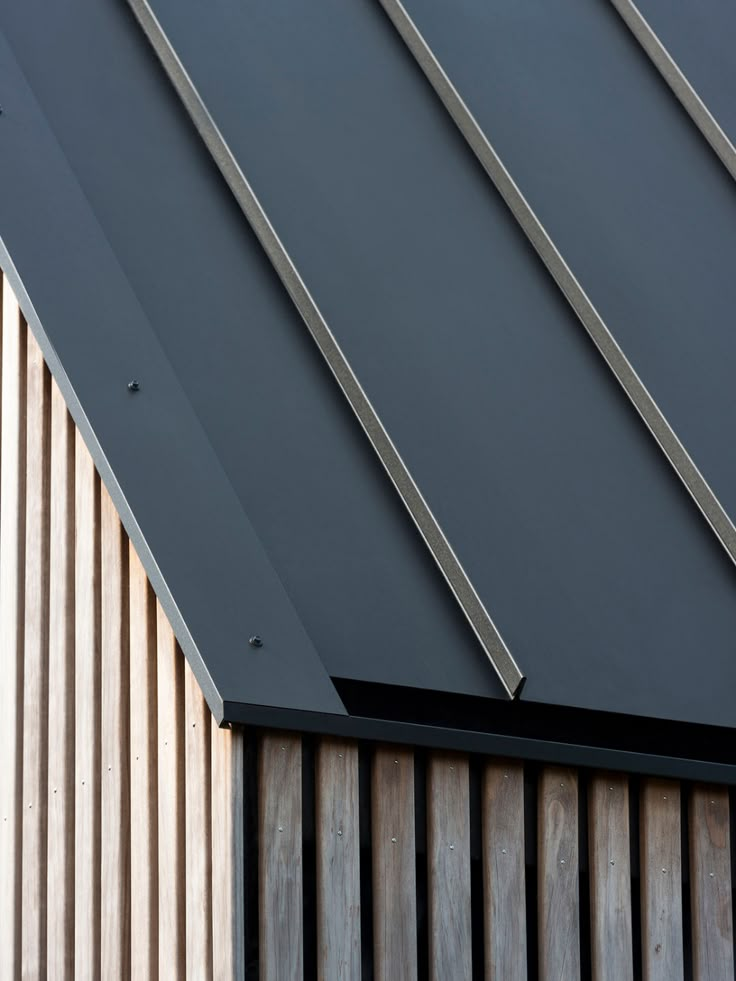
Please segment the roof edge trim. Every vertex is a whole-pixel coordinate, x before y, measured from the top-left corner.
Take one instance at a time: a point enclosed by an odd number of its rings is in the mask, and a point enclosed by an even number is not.
[[[221,133],[147,0],[127,0],[130,6],[188,114],[328,365],[456,599],[510,698],[514,698],[524,681],[524,677],[465,571],[379,418],[323,316]]]

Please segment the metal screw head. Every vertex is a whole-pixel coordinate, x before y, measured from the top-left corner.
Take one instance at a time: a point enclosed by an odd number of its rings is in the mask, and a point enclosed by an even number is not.
[[[138,392],[140,389],[140,385],[137,380],[133,379],[128,383],[127,387],[130,392]]]
[[[263,641],[260,635],[257,634],[250,637],[249,642],[250,646],[257,648],[263,647]]]

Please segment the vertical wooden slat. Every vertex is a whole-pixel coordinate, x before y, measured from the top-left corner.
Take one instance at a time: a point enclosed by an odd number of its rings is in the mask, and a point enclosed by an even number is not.
[[[427,774],[427,808],[429,915],[430,919],[429,948],[430,977],[435,981],[442,981],[449,977],[470,980],[472,972],[470,853],[469,770],[467,758],[450,753],[433,753],[429,760]]]
[[[212,717],[211,724],[211,752],[212,770],[211,793],[212,815],[212,918],[213,974],[215,981],[230,981],[245,977],[245,923],[244,813],[244,735],[242,729],[219,729]]]
[[[101,670],[102,698],[101,721],[102,747],[101,800],[102,818],[101,859],[102,977],[111,979],[129,977],[130,969],[129,714],[130,695],[129,680],[129,603],[128,542],[108,491],[101,487],[102,666]]]
[[[160,605],[156,602],[158,705],[158,866],[159,978],[175,981],[185,975],[185,893],[184,738],[184,660],[169,623]]]
[[[359,762],[357,745],[347,740],[324,738],[318,745],[316,759],[317,912],[318,946],[318,976],[321,981],[348,981],[361,978],[360,895]]]
[[[521,765],[500,761],[487,763],[484,774],[482,811],[485,929],[485,976],[490,981],[525,981],[527,974],[526,906],[524,818],[524,771]]]
[[[27,336],[26,413],[26,511],[24,659],[23,716],[25,720],[23,742],[22,901],[22,959],[24,977],[44,976],[46,972],[46,898],[48,722],[48,637],[50,428],[50,378],[40,350],[29,330]]]
[[[680,792],[677,782],[655,779],[642,780],[640,791],[640,859],[642,935],[642,960],[644,981],[676,981],[683,978],[683,929],[682,906]]]
[[[538,879],[539,973],[540,981],[572,981],[580,977],[579,886],[578,857],[578,788],[576,772],[567,768],[548,767],[543,770],[539,779],[538,800]]]
[[[2,293],[2,436],[0,474],[0,674],[2,682],[0,690],[0,829],[0,977],[15,978],[20,972],[21,929],[22,724],[24,581],[25,521],[25,423],[26,333],[14,295],[4,279]]]
[[[259,747],[259,931],[260,981],[301,981],[303,974],[303,933],[302,790],[301,739],[294,736],[269,733],[262,736]]]
[[[57,384],[52,381],[51,396],[51,426],[49,640],[49,736],[48,759],[48,855],[47,888],[50,899],[47,906],[47,965],[49,981],[71,981],[74,969],[74,539],[74,427]]]
[[[130,659],[130,810],[131,862],[131,972],[133,978],[148,981],[157,977],[158,963],[158,866],[157,737],[156,610],[153,592],[133,546],[129,545]]]
[[[203,981],[212,977],[212,895],[210,714],[198,684],[189,666],[185,663],[184,674],[185,714],[185,786],[186,852],[186,974],[188,978]]]
[[[374,753],[372,779],[373,904],[374,908],[374,970],[377,981],[416,981],[417,971],[415,818],[414,813],[414,753],[408,749],[378,748]]]
[[[689,827],[693,973],[694,981],[731,981],[734,977],[734,959],[729,806],[728,789],[699,785],[692,788],[689,803]]]
[[[628,778],[620,775],[595,774],[589,782],[588,801],[591,937],[591,956],[593,981],[626,981],[633,978],[633,961],[632,938]]]
[[[92,459],[81,437],[76,433],[75,488],[76,503],[75,604],[76,633],[75,638],[75,974],[78,979],[97,978],[100,973],[100,762],[100,487]]]

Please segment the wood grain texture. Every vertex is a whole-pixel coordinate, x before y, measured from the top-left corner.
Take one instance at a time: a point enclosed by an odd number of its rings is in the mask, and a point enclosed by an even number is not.
[[[567,768],[547,767],[541,772],[538,789],[538,912],[539,934],[539,981],[573,981],[580,977],[579,876],[578,841],[578,787],[576,771]]]
[[[129,669],[129,595],[128,542],[111,498],[103,485],[101,489],[101,638],[102,652],[101,677],[102,695],[101,718],[102,757],[101,790],[102,829],[101,844],[101,950],[102,976],[106,978],[125,978],[130,976],[130,891],[129,722],[130,700]]]
[[[403,748],[394,749],[380,747],[374,751],[372,775],[373,906],[374,920],[374,970],[377,981],[417,981],[416,858],[414,792],[414,758],[412,750]]]
[[[267,732],[260,738],[258,769],[259,799],[259,902],[260,981],[300,981],[303,977],[303,918],[302,785],[301,739],[297,736]]]
[[[212,884],[211,799],[210,714],[200,689],[189,666],[185,663],[184,674],[185,736],[184,742],[185,762],[186,884],[186,976],[194,981],[205,981],[212,977]]]
[[[47,839],[48,710],[49,563],[50,473],[50,378],[37,343],[29,330],[27,340],[26,411],[25,613],[24,621],[23,718],[34,722],[24,726],[23,740],[22,903],[22,965],[25,978],[46,975]]]
[[[429,909],[429,959],[430,977],[435,981],[451,978],[469,981],[472,973],[470,848],[469,767],[467,758],[456,754],[436,752],[430,756],[427,768],[427,842]]]
[[[633,981],[633,957],[631,911],[631,886],[628,776],[601,773],[591,776],[588,788],[588,826],[591,930],[591,957],[593,981]]]
[[[318,743],[316,758],[316,816],[318,975],[320,981],[350,981],[361,977],[359,777],[358,746],[349,740],[325,738]]]
[[[100,937],[101,916],[100,907],[100,849],[101,821],[100,796],[100,731],[101,713],[100,684],[100,487],[94,464],[81,437],[77,432],[75,460],[75,515],[76,537],[75,564],[75,924],[75,976],[80,979],[99,978],[101,960]]]
[[[74,539],[74,452],[75,440],[73,424],[57,384],[52,381],[51,394],[50,558],[49,611],[49,712],[48,779],[47,968],[49,981],[72,981],[74,969]]]
[[[693,966],[694,981],[734,981],[734,963],[730,830],[729,801],[727,788],[696,785],[691,789],[689,801],[689,836]]]
[[[185,975],[185,837],[184,786],[185,777],[184,756],[184,660],[169,623],[158,602],[156,602],[157,657],[158,715],[158,954],[159,979],[173,981]]]
[[[0,768],[0,978],[14,978],[20,975],[21,931],[22,726],[24,589],[25,515],[25,426],[26,331],[13,293],[3,276],[2,295],[2,443],[0,455],[0,670],[3,680],[0,690],[0,750],[2,757]]]
[[[130,795],[131,875],[131,976],[142,981],[156,978],[158,970],[158,879],[157,720],[156,613],[155,598],[135,549],[129,544],[130,661]]]
[[[485,973],[489,981],[524,981],[527,977],[526,894],[525,879],[524,798],[524,766],[508,761],[492,761],[487,764],[484,772],[482,798],[482,815],[485,936]]]
[[[211,795],[212,817],[212,920],[213,974],[215,981],[230,981],[245,977],[245,907],[244,790],[244,733],[242,728],[220,729],[211,717]]]
[[[673,781],[646,778],[640,784],[640,854],[642,941],[642,967],[644,981],[678,981],[684,975],[683,941],[680,795],[679,784]]]

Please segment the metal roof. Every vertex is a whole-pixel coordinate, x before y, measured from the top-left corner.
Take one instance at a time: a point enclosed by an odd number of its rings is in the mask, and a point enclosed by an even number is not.
[[[718,118],[722,100],[709,101],[734,64],[713,69],[702,55],[722,12],[714,2],[692,47],[665,4],[640,8],[665,39],[699,97],[691,116],[612,3],[560,0],[514,4],[381,0],[217,2],[130,0],[164,66],[129,7],[113,0],[71,0],[60,9],[31,0],[2,10],[0,56],[0,256],[217,718],[350,731],[350,718],[380,716],[372,691],[434,694],[423,725],[462,728],[463,697],[500,714],[521,736],[535,706],[733,728],[736,681],[736,464],[727,431],[734,414],[736,184],[699,127],[698,103]],[[515,703],[502,707],[524,673],[527,683]]]

